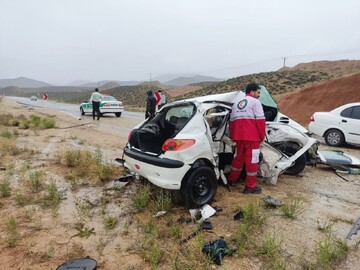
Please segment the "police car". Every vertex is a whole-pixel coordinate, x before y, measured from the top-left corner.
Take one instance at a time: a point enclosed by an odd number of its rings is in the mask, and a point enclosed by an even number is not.
[[[103,94],[103,98],[100,104],[100,111],[101,115],[109,113],[113,113],[116,117],[120,117],[124,109],[123,103],[115,98],[115,97],[109,95]],[[92,103],[88,100],[84,100],[80,105],[80,111],[81,115],[85,115],[87,113],[91,113],[92,115]]]

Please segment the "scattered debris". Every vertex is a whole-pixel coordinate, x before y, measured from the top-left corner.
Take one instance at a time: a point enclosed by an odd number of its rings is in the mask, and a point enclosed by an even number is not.
[[[209,230],[213,229],[213,226],[211,222],[209,221],[205,221],[201,223],[199,228],[194,232],[188,236],[184,239],[182,239],[179,243],[180,245],[185,243],[194,237],[202,230]]]
[[[236,252],[238,250],[234,249],[228,248],[227,244],[222,236],[220,239],[213,241],[209,242],[209,244],[205,244],[202,249],[202,252],[205,253],[210,256],[213,261],[218,265],[221,265],[223,261],[224,256],[229,255],[230,255]]]
[[[360,230],[360,217],[359,217],[355,224],[353,226],[350,231],[346,237],[346,239],[351,239],[352,235],[356,235],[358,230]]]
[[[349,180],[341,175],[341,171],[334,169],[334,173],[341,178],[346,181],[349,182]]]
[[[234,215],[234,220],[243,220],[244,218],[244,210],[242,209],[240,209],[240,211]]]
[[[216,210],[209,205],[207,204],[205,205],[199,209],[190,209],[189,211],[191,215],[191,216],[196,222],[200,223],[204,221],[216,213]]]
[[[56,270],[78,269],[87,270],[95,270],[97,267],[97,261],[88,256],[84,258],[72,259],[59,266]]]
[[[181,217],[176,221],[180,224],[187,223],[189,223],[193,221],[193,219],[192,218],[188,217],[189,218]]]
[[[357,158],[353,156],[343,153],[345,152],[332,150],[328,150],[326,151],[318,151],[317,154],[318,152],[319,163],[325,164],[330,166],[336,170],[346,171],[347,173],[356,174],[360,173],[360,160]]]
[[[223,211],[223,208],[219,206],[215,206],[213,207],[216,212],[220,212]]]
[[[162,216],[168,212],[166,211],[160,211],[155,215],[152,217],[158,217]]]
[[[125,161],[124,159],[120,158],[115,158],[115,161],[123,165]]]
[[[266,196],[262,198],[264,202],[265,201],[267,204],[268,202],[268,205],[276,207],[278,207],[284,204],[283,203],[283,202],[279,200],[273,198],[269,195]]]
[[[122,176],[115,180],[114,181],[114,186],[118,187],[122,187],[129,183],[129,182],[131,182],[129,181],[134,179],[134,175],[132,174],[127,174],[129,175]]]

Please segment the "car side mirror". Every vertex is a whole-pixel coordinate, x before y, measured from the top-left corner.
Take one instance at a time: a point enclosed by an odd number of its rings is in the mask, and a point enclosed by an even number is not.
[[[279,122],[287,124],[289,123],[289,118],[285,117],[280,117],[280,118]]]

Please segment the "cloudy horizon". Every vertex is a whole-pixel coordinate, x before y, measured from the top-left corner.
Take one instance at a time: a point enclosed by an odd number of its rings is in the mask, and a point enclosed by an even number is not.
[[[122,0],[55,0],[51,1],[41,0],[0,0],[0,79],[25,77],[53,84],[64,84],[78,80],[95,82],[103,80],[136,81],[145,80],[167,74],[197,74],[225,79],[253,73],[273,71],[277,70],[285,64],[291,67],[299,63],[326,60],[360,60],[360,2],[355,0],[333,1],[317,0],[290,1],[280,0],[269,1],[261,0],[250,1],[222,0],[155,0],[151,1],[141,0],[128,1]]]

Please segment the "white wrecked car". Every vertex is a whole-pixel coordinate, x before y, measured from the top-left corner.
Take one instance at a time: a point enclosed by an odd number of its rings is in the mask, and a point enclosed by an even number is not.
[[[132,130],[129,136],[129,140],[124,149],[124,165],[131,173],[135,173],[147,179],[153,184],[165,189],[180,190],[185,203],[190,207],[199,207],[211,202],[217,190],[218,180],[227,181],[224,175],[229,169],[234,152],[233,142],[228,138],[228,121],[233,101],[236,95],[245,95],[240,91],[183,100],[168,104],[161,109],[152,119],[147,119]],[[262,144],[261,149],[262,156],[259,166],[258,175],[267,179],[270,183],[276,184],[279,173],[296,174],[300,173],[317,150],[317,141],[304,134],[308,131],[282,114],[279,118],[276,104],[265,87],[261,86],[261,101],[263,105],[267,122],[267,141]]]

